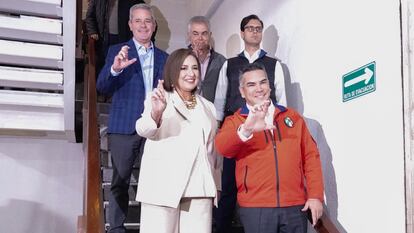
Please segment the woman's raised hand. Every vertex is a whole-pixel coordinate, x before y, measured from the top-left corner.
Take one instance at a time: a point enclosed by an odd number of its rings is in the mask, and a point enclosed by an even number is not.
[[[158,125],[160,122],[161,117],[167,105],[166,100],[165,94],[166,94],[165,90],[163,86],[163,80],[159,80],[158,83],[157,88],[154,89],[151,96],[151,100],[152,108],[151,115],[154,120]]]

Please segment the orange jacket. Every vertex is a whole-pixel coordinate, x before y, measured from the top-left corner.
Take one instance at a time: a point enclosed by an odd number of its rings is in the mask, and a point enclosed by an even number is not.
[[[238,135],[237,130],[247,117],[248,111],[246,105],[233,115],[226,118],[215,140],[217,151],[227,158],[236,158],[236,179],[239,205],[243,207],[284,207],[304,204],[308,198],[317,198],[323,202],[323,180],[321,168],[320,156],[315,142],[310,134],[302,117],[296,112],[291,109],[275,105],[274,122],[275,128],[272,133],[268,130],[254,133],[252,138],[244,143]]]

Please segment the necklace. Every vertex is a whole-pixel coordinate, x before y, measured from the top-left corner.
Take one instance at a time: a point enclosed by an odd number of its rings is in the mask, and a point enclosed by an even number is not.
[[[186,105],[187,109],[194,109],[197,103],[196,98],[194,94],[191,95],[191,100],[185,100],[183,99],[184,104]]]
[[[191,95],[191,100],[184,100],[185,106],[186,104],[187,109],[194,109],[197,103],[196,98],[194,94]]]
[[[187,109],[194,109],[197,104],[196,97],[194,93],[191,93],[191,95],[190,100],[186,100],[183,96],[181,92],[176,89],[175,92],[176,90],[176,92],[183,101],[186,106]]]

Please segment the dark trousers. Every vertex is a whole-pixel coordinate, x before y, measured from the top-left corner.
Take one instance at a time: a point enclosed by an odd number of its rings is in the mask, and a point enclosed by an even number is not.
[[[307,233],[307,223],[306,212],[302,212],[303,205],[298,206],[285,207],[273,208],[260,208],[244,207],[240,207],[240,218],[242,222],[244,229],[245,233]]]
[[[110,228],[108,232],[115,233],[125,233],[127,229],[122,225],[125,223],[128,212],[128,207],[129,197],[128,192],[130,179],[135,161],[138,159],[138,165],[140,163],[142,156],[145,139],[136,134],[132,135],[113,134],[109,134],[109,148],[111,153],[113,172],[111,187],[111,191],[109,197],[109,209],[108,211]]]
[[[230,233],[231,231],[232,220],[233,218],[237,200],[237,189],[235,179],[235,160],[233,159],[224,158],[223,161],[222,186],[222,190],[221,195],[218,206],[214,213],[214,219],[216,226],[216,233]]]

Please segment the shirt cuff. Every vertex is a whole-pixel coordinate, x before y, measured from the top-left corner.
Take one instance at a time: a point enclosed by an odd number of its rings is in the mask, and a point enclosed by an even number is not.
[[[243,125],[244,124],[240,125],[237,131],[237,133],[239,137],[241,140],[241,141],[245,142],[249,140],[253,137],[253,134],[250,134],[250,136],[246,137],[243,133],[242,127]]]
[[[114,71],[111,65],[111,70],[110,71],[112,76],[116,76],[115,77],[122,73],[123,70],[122,70],[119,72]]]

